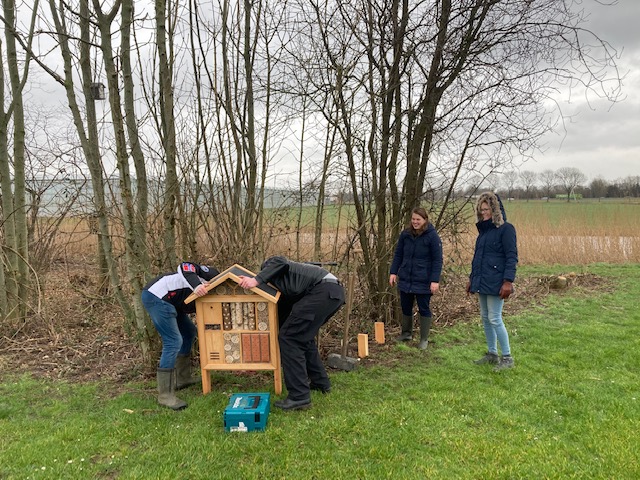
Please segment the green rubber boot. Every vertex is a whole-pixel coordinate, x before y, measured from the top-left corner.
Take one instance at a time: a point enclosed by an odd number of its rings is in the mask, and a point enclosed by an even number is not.
[[[187,407],[187,403],[176,397],[175,392],[176,378],[175,369],[171,369],[157,368],[157,375],[158,399],[159,404],[175,410],[181,410]]]
[[[417,348],[423,350],[427,349],[428,343],[428,339],[430,331],[431,323],[432,320],[431,317],[427,317],[421,316],[420,319],[420,341]]]
[[[407,315],[403,315],[401,323],[402,331],[401,335],[396,339],[399,341],[410,341],[412,338],[412,328],[413,320],[412,316]]]
[[[191,372],[191,355],[178,355],[175,363],[177,380],[176,381],[176,391],[190,386],[196,384],[201,383],[201,377],[192,377]]]

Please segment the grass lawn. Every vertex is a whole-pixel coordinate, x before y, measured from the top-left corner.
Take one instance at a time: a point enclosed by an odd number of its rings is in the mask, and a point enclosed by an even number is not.
[[[436,330],[427,353],[403,345],[393,348],[399,359],[395,367],[379,366],[348,372],[331,372],[334,390],[328,395],[313,393],[313,407],[308,411],[284,413],[273,408],[265,432],[224,433],[222,415],[230,394],[245,391],[268,391],[274,387],[270,375],[215,374],[212,393],[204,397],[196,386],[181,394],[190,407],[177,413],[156,406],[154,382],[119,386],[116,393],[108,384],[53,382],[3,372],[0,385],[0,479],[54,478],[155,479],[362,479],[401,478],[510,479],[521,478],[640,479],[640,355],[640,265],[592,265],[585,270],[610,279],[611,291],[594,294],[574,288],[564,294],[551,295],[517,316],[504,318],[510,333],[516,369],[499,373],[471,363],[484,352],[484,340],[480,322]],[[525,267],[518,274],[527,275]]]

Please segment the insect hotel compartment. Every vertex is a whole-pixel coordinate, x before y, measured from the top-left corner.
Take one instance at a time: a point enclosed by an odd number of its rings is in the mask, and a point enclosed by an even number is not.
[[[280,362],[277,338],[278,332],[277,303],[280,293],[270,285],[263,285],[247,290],[238,285],[240,275],[254,277],[254,273],[236,265],[215,277],[207,286],[208,294],[195,299],[203,388],[203,393],[208,393],[211,388],[210,372],[214,370],[272,370],[274,374],[274,382],[276,394],[281,394],[281,381]]]

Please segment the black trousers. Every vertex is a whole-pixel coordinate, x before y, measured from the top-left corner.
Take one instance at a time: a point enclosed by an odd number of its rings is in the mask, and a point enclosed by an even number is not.
[[[279,346],[285,384],[288,392],[288,397],[293,400],[302,400],[310,398],[310,392],[309,381],[322,387],[330,387],[328,375],[322,362],[315,339],[320,327],[326,323],[339,309],[344,304],[345,298],[344,288],[340,285],[333,283],[320,283],[311,288],[304,296],[291,305],[290,314],[281,323],[279,334]]]

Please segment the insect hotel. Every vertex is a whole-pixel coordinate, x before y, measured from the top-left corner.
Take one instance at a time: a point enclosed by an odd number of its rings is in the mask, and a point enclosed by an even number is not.
[[[254,273],[236,264],[218,275],[206,285],[208,294],[202,297],[190,296],[184,302],[189,303],[195,299],[203,394],[211,392],[211,370],[272,370],[274,374],[274,384],[276,396],[282,393],[282,381],[278,340],[278,326],[277,303],[281,292],[266,283],[245,291],[240,285],[240,276],[256,277]]]

